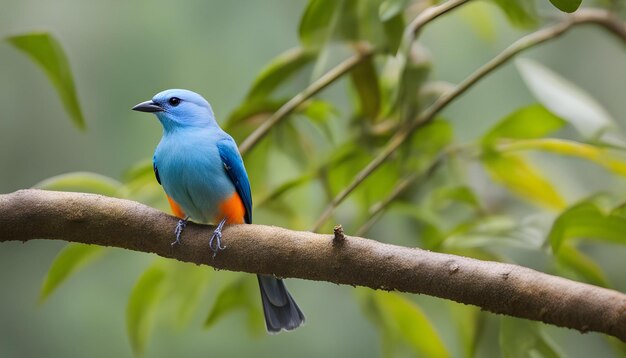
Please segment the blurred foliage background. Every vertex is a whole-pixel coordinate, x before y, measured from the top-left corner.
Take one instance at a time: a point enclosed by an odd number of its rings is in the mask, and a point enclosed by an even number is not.
[[[377,55],[300,107],[245,156],[255,202],[255,222],[304,230],[312,228],[329,201],[382,149],[392,134],[446,91],[521,36],[564,16],[547,1],[472,1],[425,27],[404,68],[394,56],[405,25],[432,2],[424,1],[256,1],[106,2],[3,0],[0,16],[0,89],[1,193],[29,187],[96,192],[134,199],[168,211],[164,198],[151,172],[150,159],[162,132],[156,119],[129,111],[133,105],[166,88],[189,88],[209,99],[218,118],[239,143],[279,106],[355,51],[355,41],[376,46]],[[624,44],[597,26],[580,26],[560,38],[521,54],[521,60],[507,63],[445,109],[434,122],[421,128],[388,162],[353,193],[320,228],[327,231],[335,223],[342,223],[348,233],[362,232],[364,236],[386,242],[514,263],[624,291],[625,173],[622,136],[626,74]],[[624,356],[626,346],[599,334],[586,334],[480,312],[475,308],[422,296],[392,294],[293,279],[287,284],[307,316],[307,325],[290,334],[264,335],[258,293],[251,276],[170,262],[146,254],[50,242],[27,243],[4,243],[0,249],[0,356],[124,357],[143,352],[147,356],[427,356]],[[59,95],[65,86],[50,79],[16,48],[27,46],[17,36],[37,31],[51,34],[69,62],[86,130],[79,130],[78,112],[66,111]],[[409,183],[382,215],[372,218],[372,210],[402,183]],[[622,2],[584,1],[583,6],[614,7],[619,15]],[[563,9],[577,1],[553,1]]]

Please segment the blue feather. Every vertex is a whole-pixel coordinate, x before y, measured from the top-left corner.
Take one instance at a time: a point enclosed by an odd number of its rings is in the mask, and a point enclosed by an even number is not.
[[[220,141],[216,144],[226,172],[233,183],[244,204],[246,210],[244,219],[246,223],[252,223],[252,200],[249,180],[244,165],[243,161],[235,143],[232,139],[228,138]]]

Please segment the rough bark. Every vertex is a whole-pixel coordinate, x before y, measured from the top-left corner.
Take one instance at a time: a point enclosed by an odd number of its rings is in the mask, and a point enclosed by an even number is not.
[[[573,281],[515,265],[485,261],[387,244],[363,238],[344,235],[341,240],[333,240],[336,236],[288,230],[283,228],[259,225],[237,225],[224,228],[223,243],[228,247],[214,258],[206,244],[211,231],[210,227],[189,223],[183,234],[183,245],[171,246],[176,218],[136,202],[89,194],[27,190],[22,190],[11,194],[0,195],[0,242],[18,240],[50,239],[124,248],[222,269],[363,286],[371,288],[425,294],[478,306],[487,311],[535,320],[584,332],[595,331],[612,335],[626,342],[626,295],[619,292]]]

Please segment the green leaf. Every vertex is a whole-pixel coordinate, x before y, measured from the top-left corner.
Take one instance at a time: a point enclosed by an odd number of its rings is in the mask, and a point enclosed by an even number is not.
[[[588,139],[597,136],[613,125],[614,121],[606,110],[594,99],[588,94],[577,86],[546,67],[537,62],[527,59],[518,59],[515,63],[524,81],[537,100],[553,113],[570,123],[584,137]]]
[[[312,124],[320,130],[328,140],[332,142],[334,139],[332,130],[329,121],[333,116],[339,116],[339,110],[327,101],[319,100],[309,100],[297,109],[302,112],[303,115],[310,119]]]
[[[541,331],[540,326],[537,322],[510,317],[502,316],[500,320],[500,347],[503,358],[526,358],[531,357],[558,358],[564,356],[556,345]]]
[[[152,179],[157,180],[154,173],[153,160],[151,159],[144,159],[134,164],[129,168],[124,171],[123,178],[124,183],[127,184],[135,181],[139,181],[143,182],[148,179]]]
[[[387,44],[389,31],[386,31],[379,15],[379,9],[380,1],[338,0],[310,0],[301,20],[299,29],[300,41],[305,48],[317,51],[325,47],[332,40],[355,42],[364,41],[376,47],[384,48],[394,46]],[[398,14],[385,22],[392,27],[396,27],[401,16]]]
[[[567,209],[555,220],[548,236],[548,240],[554,253],[558,253],[561,246],[567,240],[577,238],[581,238],[607,241],[613,243],[626,244],[626,218],[621,215],[617,212],[608,212],[600,208],[597,203],[590,201],[584,201]]]
[[[569,13],[571,13],[577,10],[580,6],[582,2],[582,0],[550,0],[551,3],[557,8],[562,11]]]
[[[116,180],[99,174],[88,172],[73,172],[52,177],[44,180],[34,185],[33,188],[58,191],[70,191],[92,193],[115,197],[120,195],[122,184]]]
[[[167,269],[169,274],[167,278],[167,290],[164,296],[174,302],[173,318],[179,327],[183,327],[193,318],[193,314],[201,300],[202,296],[207,289],[214,272],[212,268],[179,261],[167,260]]]
[[[163,286],[166,276],[166,270],[157,262],[148,268],[140,277],[133,288],[131,292],[127,306],[126,315],[127,331],[131,345],[135,354],[141,355],[146,347],[153,324],[154,317],[157,311],[157,305],[161,297]]]
[[[380,110],[381,100],[381,96],[377,72],[374,63],[373,58],[371,57],[363,61],[352,70],[350,74],[353,85],[359,97],[360,107],[361,113],[370,121],[377,119]]]
[[[399,48],[402,41],[403,36],[405,27],[406,27],[404,17],[402,13],[398,13],[397,15],[387,20],[383,20],[383,29],[386,39],[387,44],[386,49],[389,54],[396,54]]]
[[[282,198],[284,194],[305,184],[317,178],[325,171],[329,168],[339,166],[355,156],[357,147],[348,142],[348,145],[333,152],[332,155],[323,162],[317,165],[303,174],[292,179],[287,180],[270,191],[271,192],[259,200],[257,205],[260,207],[267,205]]]
[[[259,199],[258,207],[261,207],[267,204],[277,200],[281,197],[286,193],[296,188],[309,182],[316,177],[311,173],[304,173],[306,174],[297,177],[293,179],[289,180],[281,184],[270,192],[267,196],[260,200]]]
[[[66,110],[76,126],[80,129],[85,129],[85,121],[81,111],[70,67],[65,54],[61,46],[53,36],[45,32],[43,33],[32,33],[8,37],[6,40],[13,46],[26,54],[37,64],[42,68],[55,88]]]
[[[251,101],[246,101],[232,111],[228,117],[224,124],[224,128],[229,129],[229,133],[234,129],[236,125],[253,117],[264,114],[268,116],[276,111],[288,101],[285,99],[280,99],[276,100],[270,99],[263,99],[265,100]]]
[[[608,150],[591,145],[568,140],[549,138],[543,139],[525,140],[515,141],[498,146],[498,149],[503,152],[511,152],[523,150],[539,150],[551,152],[558,154],[573,156],[591,161],[618,175],[626,176],[626,162],[623,160],[614,156]]]
[[[427,79],[431,71],[432,63],[429,55],[419,42],[415,42],[411,47],[405,62],[400,72],[400,77],[398,83],[397,93],[395,106],[400,115],[401,120],[404,122],[412,120],[417,114],[420,104],[418,100],[418,95],[421,87]]]
[[[379,16],[382,21],[387,21],[398,15],[402,13],[409,2],[408,0],[385,0],[380,4],[379,9]]]
[[[526,199],[553,209],[561,209],[566,205],[565,201],[549,181],[535,168],[528,163],[523,157],[509,153],[505,154],[490,153],[482,156],[482,162],[488,172],[494,180],[500,183],[521,197]]]
[[[604,273],[600,267],[588,257],[581,252],[572,245],[565,243],[560,246],[556,257],[559,264],[562,268],[571,272],[575,275],[574,279],[583,280],[586,282],[603,287],[609,287],[609,283]]]
[[[451,314],[456,323],[456,327],[458,331],[463,350],[463,356],[469,358],[475,357],[478,344],[484,324],[484,314],[478,307],[474,306],[461,304],[454,302],[449,303]]]
[[[566,122],[562,119],[554,115],[541,105],[536,104],[518,110],[507,116],[485,134],[482,139],[482,145],[491,147],[496,140],[505,138],[508,139],[525,139],[540,138],[561,128]]]
[[[308,4],[300,21],[299,30],[299,35],[300,41],[306,48],[320,48],[331,38],[338,15],[338,11],[344,2],[340,0],[309,0]]]
[[[105,248],[101,246],[72,243],[64,247],[55,258],[48,271],[44,280],[40,293],[39,301],[43,302],[64,282],[73,274],[90,262],[91,262],[105,252]]]
[[[217,297],[205,321],[204,326],[206,328],[213,326],[219,319],[232,312],[241,309],[246,311],[248,318],[248,326],[250,331],[254,333],[260,331],[261,327],[264,327],[262,315],[259,304],[256,300],[257,296],[255,282],[250,275],[245,275],[240,277],[231,283],[222,288]]]
[[[139,161],[124,172],[123,177],[124,186],[120,191],[124,194],[123,197],[134,200],[161,210],[166,212],[170,212],[170,207],[167,201],[163,189],[157,181],[154,173],[152,159],[147,159]]]
[[[418,130],[413,136],[411,140],[412,144],[412,150],[415,155],[414,159],[424,159],[428,164],[447,146],[453,141],[454,135],[452,125],[448,121],[438,118]]]
[[[485,2],[477,2],[473,1],[464,6],[463,7],[459,14],[464,21],[478,34],[480,38],[486,42],[495,43],[496,37],[498,30],[498,26],[496,22],[497,19],[489,4]]]
[[[449,357],[450,355],[439,335],[427,317],[417,305],[400,294],[380,291],[361,291],[364,298],[364,309],[369,318],[375,323],[380,332],[384,347],[388,353],[392,353],[400,348],[395,342],[399,341],[409,347],[414,355],[424,357]]]
[[[453,201],[466,204],[475,209],[481,210],[481,206],[477,196],[469,186],[445,186],[432,192],[430,200],[432,206],[436,209],[440,209],[445,206],[448,202]]]
[[[306,50],[300,47],[295,47],[283,53],[270,62],[261,72],[255,80],[247,95],[246,101],[257,102],[270,96],[274,90],[309,63],[315,58],[314,53]]]
[[[526,28],[536,25],[538,18],[534,5],[534,2],[526,0],[493,0],[498,7],[503,11],[509,20],[514,26]]]

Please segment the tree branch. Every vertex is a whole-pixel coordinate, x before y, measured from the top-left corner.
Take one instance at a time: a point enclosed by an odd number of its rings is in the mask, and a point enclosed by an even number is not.
[[[437,115],[451,103],[458,98],[479,81],[506,63],[515,56],[527,49],[531,48],[562,35],[575,26],[589,23],[599,25],[612,33],[626,43],[626,28],[625,23],[609,11],[594,9],[582,9],[566,18],[557,24],[537,31],[525,36],[518,40],[473,73],[447,93],[443,94],[431,105],[405,126],[401,127],[377,156],[353,178],[352,182],[341,191],[327,206],[313,226],[311,231],[317,231],[329,218],[337,207],[366,179],[374,172],[399,148],[409,139],[416,130],[434,120]]]
[[[118,247],[223,269],[331,282],[430,295],[480,307],[491,312],[535,320],[584,332],[595,331],[612,335],[626,342],[626,294],[553,276],[515,265],[484,261],[412,248],[400,247],[362,238],[346,236],[333,245],[333,236],[260,225],[237,225],[225,227],[222,237],[227,248],[214,258],[206,245],[210,232],[205,225],[189,224],[185,229],[182,245],[171,247],[170,242],[178,219],[157,210],[135,202],[90,194],[43,191],[30,189],[0,196],[0,242],[51,239]]]

